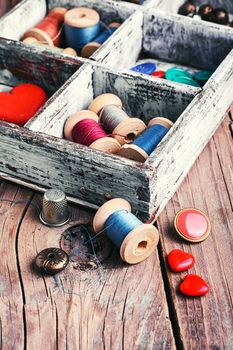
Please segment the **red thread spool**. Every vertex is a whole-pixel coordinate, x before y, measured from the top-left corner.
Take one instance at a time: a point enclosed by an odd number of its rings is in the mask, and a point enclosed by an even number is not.
[[[49,13],[42,21],[33,28],[27,31],[24,35],[23,39],[25,39],[29,37],[33,37],[39,41],[44,43],[50,46],[60,46],[62,41],[62,38],[61,31],[64,20],[64,16],[67,11],[67,9],[63,8],[53,8]]]
[[[113,138],[108,136],[106,133],[98,123],[98,115],[91,111],[87,110],[83,110],[78,112],[69,118],[66,122],[64,128],[64,135],[66,139],[88,146],[95,149],[109,153],[116,153],[120,151],[121,146],[117,140]]]
[[[72,137],[74,141],[74,142],[89,146],[97,140],[108,136],[106,133],[96,121],[91,119],[84,119],[80,121],[73,127],[72,132]]]

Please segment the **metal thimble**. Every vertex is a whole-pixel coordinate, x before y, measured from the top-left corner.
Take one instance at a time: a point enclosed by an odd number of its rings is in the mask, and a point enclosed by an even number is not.
[[[69,220],[69,214],[67,201],[65,193],[60,190],[56,189],[48,189],[44,194],[42,205],[42,210],[40,214],[40,219],[42,223],[48,226],[54,227],[58,227],[63,225],[67,223]]]

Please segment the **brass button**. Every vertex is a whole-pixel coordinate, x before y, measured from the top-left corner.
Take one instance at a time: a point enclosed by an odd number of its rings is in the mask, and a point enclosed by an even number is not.
[[[69,261],[69,258],[65,251],[59,248],[48,248],[43,250],[36,256],[35,263],[38,268],[42,272],[53,275],[63,270],[67,265]]]

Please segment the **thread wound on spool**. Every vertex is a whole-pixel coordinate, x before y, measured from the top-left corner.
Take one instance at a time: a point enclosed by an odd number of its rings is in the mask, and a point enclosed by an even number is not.
[[[101,127],[95,120],[87,119],[85,119],[80,121],[73,127],[72,132],[72,137],[73,141],[81,144],[89,146],[98,139],[103,138],[108,136],[104,130]]]
[[[143,223],[135,216],[131,213],[125,210],[120,209],[115,212],[109,216],[109,217],[106,221],[104,227],[106,231],[106,233],[110,240],[111,240],[119,249],[123,241],[128,234],[130,232],[137,227]]]
[[[153,125],[146,129],[139,137],[134,140],[132,144],[137,146],[144,150],[149,156],[167,133],[169,129],[162,125],[158,124],[157,125]]]
[[[81,56],[84,57],[88,58],[111,36],[113,32],[115,32],[118,27],[117,23],[115,26],[110,26],[103,31],[94,38],[94,40],[86,44],[82,49]]]
[[[144,224],[134,215],[130,212],[131,208],[128,202],[120,198],[116,198],[107,202],[101,207],[100,207],[95,216],[93,222],[93,226],[96,233],[100,232],[104,230],[110,239],[120,250],[120,255],[123,260],[131,264],[135,264],[144,260],[153,252],[158,242],[159,237],[157,229],[152,224]]]
[[[115,105],[107,105],[103,107],[99,114],[100,120],[100,121],[104,126],[105,130],[110,133],[114,132],[113,131],[120,123],[130,117],[128,117],[128,116],[122,109]]]
[[[60,46],[61,44],[62,39],[61,30],[63,25],[64,17],[64,16],[67,11],[65,8],[56,8],[52,10],[51,10],[47,16],[33,28],[28,31],[25,33],[23,38],[32,37],[36,38],[37,40],[46,44],[50,46]]]
[[[66,40],[67,44],[79,52],[82,48],[86,44],[91,41],[99,34],[100,30],[100,19],[99,15],[95,10],[86,8],[77,8],[69,11],[65,14],[64,23],[64,27]]]
[[[107,132],[111,133],[113,137],[117,139],[121,144],[128,143],[132,142],[135,138],[139,134],[144,131],[146,127],[143,121],[137,118],[130,118],[122,109],[115,105],[107,105],[102,108],[99,114],[100,118],[100,122],[102,123],[104,127]]]

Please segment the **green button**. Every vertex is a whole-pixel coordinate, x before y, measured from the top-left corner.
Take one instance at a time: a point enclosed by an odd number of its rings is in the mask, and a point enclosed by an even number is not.
[[[192,78],[192,75],[188,72],[185,70],[180,68],[174,67],[175,68],[171,68],[167,70],[165,74],[165,78],[172,81],[178,77],[187,77]]]
[[[193,79],[196,81],[202,86],[206,83],[213,73],[213,71],[207,70],[203,71],[200,71],[196,73],[193,75]]]
[[[197,87],[201,87],[200,86],[196,81],[191,78],[187,76],[179,76],[172,80],[176,82],[177,82],[193,86]]]

